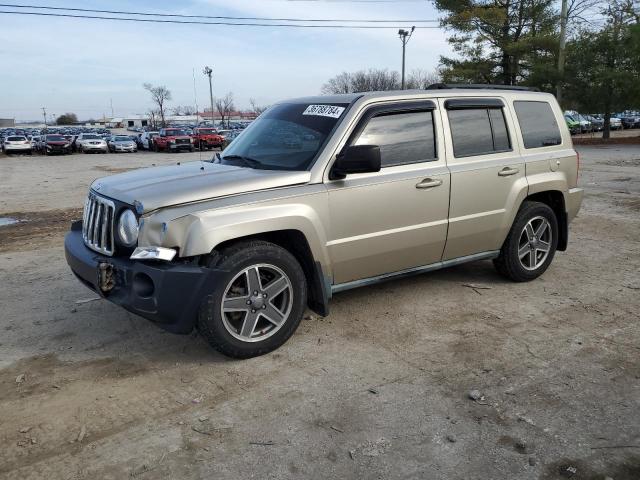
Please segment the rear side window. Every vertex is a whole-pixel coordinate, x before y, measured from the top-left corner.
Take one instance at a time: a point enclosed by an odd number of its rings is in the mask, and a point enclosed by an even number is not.
[[[510,140],[502,108],[463,108],[465,109],[449,110],[448,115],[452,135],[454,154],[456,158],[501,152],[512,150]]]
[[[409,112],[384,114],[371,118],[355,142],[354,145],[376,145],[380,146],[382,167],[408,164],[436,160],[436,152],[432,111],[419,111],[417,112]]]
[[[532,101],[515,101],[514,106],[520,127],[524,143],[525,149],[538,148],[548,146],[558,145],[562,143],[560,131],[553,110],[548,102]]]

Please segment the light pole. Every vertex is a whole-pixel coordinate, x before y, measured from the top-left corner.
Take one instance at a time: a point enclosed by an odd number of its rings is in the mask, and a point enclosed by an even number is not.
[[[210,97],[211,119],[213,125],[215,125],[214,120],[214,104],[212,88],[212,74],[213,70],[209,67],[205,66],[203,73],[208,76],[209,82]]]
[[[401,28],[398,33],[400,39],[402,43],[402,89],[405,90],[405,78],[406,50],[406,46],[413,33],[415,30],[415,26],[413,26],[410,32]]]

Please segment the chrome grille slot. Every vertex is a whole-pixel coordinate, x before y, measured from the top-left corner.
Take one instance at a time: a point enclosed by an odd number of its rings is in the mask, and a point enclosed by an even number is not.
[[[112,201],[90,192],[84,206],[82,231],[84,243],[93,250],[100,253],[111,256],[114,252],[113,225],[115,209],[115,205]]]

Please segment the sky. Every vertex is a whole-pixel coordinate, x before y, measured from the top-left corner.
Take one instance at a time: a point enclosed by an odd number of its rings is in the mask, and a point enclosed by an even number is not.
[[[322,86],[328,79],[342,72],[373,68],[401,69],[401,43],[397,33],[398,27],[411,28],[411,19],[437,19],[438,15],[431,2],[418,0],[184,0],[140,0],[136,1],[106,0],[60,1],[44,0],[18,1],[10,3],[45,6],[164,13],[266,17],[365,19],[408,19],[387,29],[373,30],[312,29],[199,25],[149,24],[91,19],[54,18],[0,14],[0,118],[15,118],[19,121],[42,119],[42,107],[46,107],[48,116],[73,112],[83,119],[111,116],[111,102],[115,116],[146,113],[153,106],[142,84],[147,82],[168,87],[174,96],[169,106],[197,104],[200,110],[209,105],[208,82],[202,70],[206,64],[214,69],[214,95],[234,94],[236,107],[248,109],[250,97],[262,106],[291,97],[319,94]],[[444,31],[437,29],[416,29],[407,47],[407,72],[416,69],[432,70],[437,66],[440,55],[451,54]]]

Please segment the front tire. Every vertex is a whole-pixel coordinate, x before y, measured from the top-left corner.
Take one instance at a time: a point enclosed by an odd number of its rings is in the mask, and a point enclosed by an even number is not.
[[[237,243],[209,257],[208,265],[226,272],[210,293],[202,301],[196,327],[212,347],[227,356],[240,359],[258,356],[271,352],[284,344],[297,329],[306,307],[307,287],[305,275],[299,263],[290,252],[274,244],[262,240]]]
[[[494,266],[499,273],[509,279],[518,282],[524,282],[533,280],[543,274],[552,262],[558,243],[558,224],[556,216],[552,209],[547,205],[539,202],[525,201],[518,212],[511,229],[501,249],[500,254],[494,261]]]

